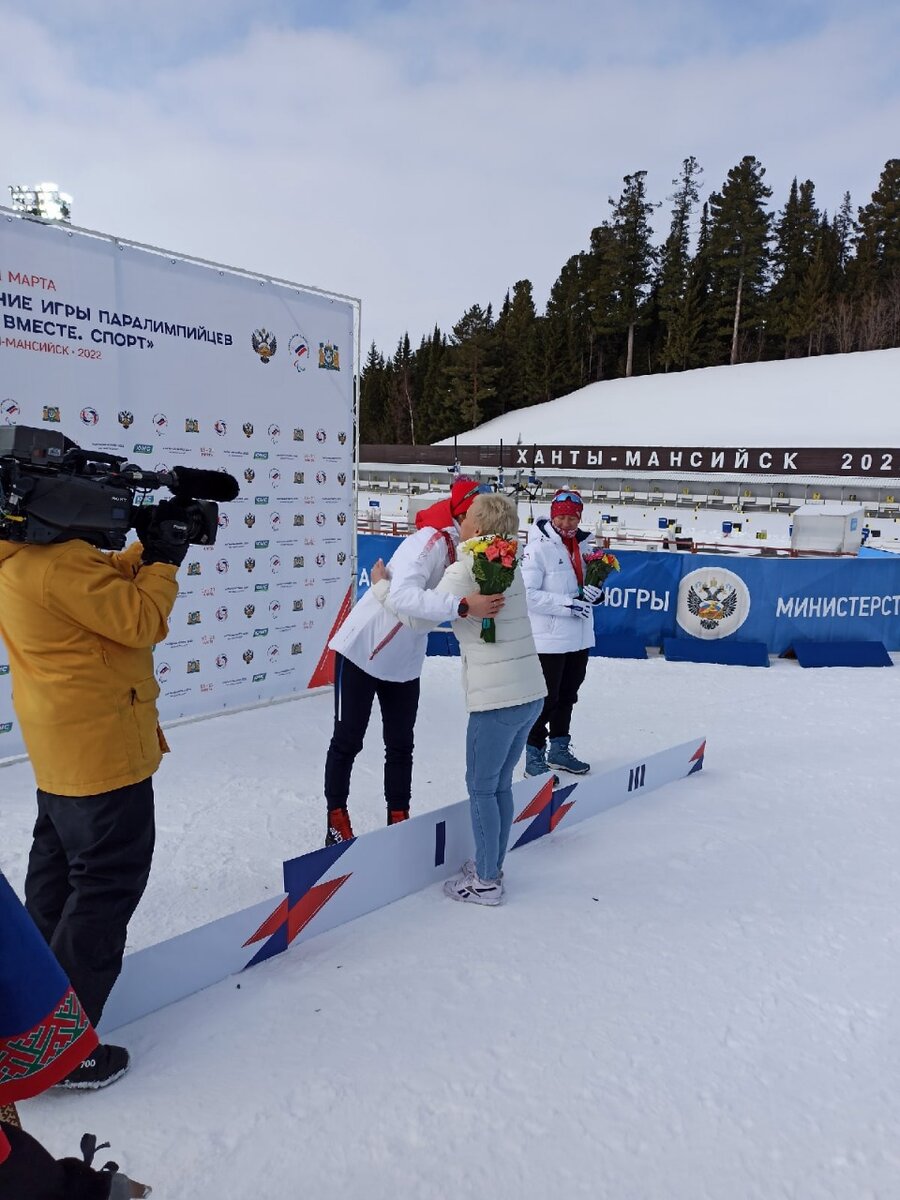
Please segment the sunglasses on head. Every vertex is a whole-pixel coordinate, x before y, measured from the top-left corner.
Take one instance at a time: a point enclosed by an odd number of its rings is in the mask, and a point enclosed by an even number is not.
[[[555,494],[552,502],[563,501],[571,501],[579,505],[583,506],[583,501],[581,495],[573,491],[565,490],[567,491],[561,491]]]

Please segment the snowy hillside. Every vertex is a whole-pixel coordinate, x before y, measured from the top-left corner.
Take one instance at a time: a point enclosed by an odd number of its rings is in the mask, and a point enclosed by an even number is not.
[[[757,446],[864,448],[900,447],[900,348],[880,351],[718,367],[664,375],[642,376],[592,384],[567,396],[499,417],[458,436],[459,444],[534,443],[628,445]]]

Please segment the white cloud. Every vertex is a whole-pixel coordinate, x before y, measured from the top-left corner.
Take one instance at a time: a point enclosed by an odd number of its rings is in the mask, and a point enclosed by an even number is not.
[[[12,12],[0,17],[4,45],[14,45],[0,80],[5,184],[51,178],[75,196],[75,222],[172,249],[359,296],[363,299],[363,338],[390,352],[405,328],[415,342],[437,322],[446,330],[473,301],[496,303],[518,278],[532,278],[540,305],[566,257],[585,246],[625,174],[645,167],[651,197],[663,201],[684,156],[695,153],[704,167],[707,191],[720,187],[728,168],[749,152],[761,158],[778,207],[794,174],[815,180],[820,203],[833,210],[848,187],[856,203],[866,202],[900,129],[895,18],[874,15],[841,25],[823,15],[822,29],[788,41],[733,50],[730,30],[710,19],[706,4],[601,7],[573,0],[558,18],[543,3],[406,5],[387,15],[369,6],[361,24],[340,29],[298,28],[261,11],[255,25],[229,42],[223,31],[148,68],[106,70],[67,34]],[[180,23],[179,31],[234,18],[234,11],[201,7]],[[105,9],[97,0],[90,16],[99,22]]]

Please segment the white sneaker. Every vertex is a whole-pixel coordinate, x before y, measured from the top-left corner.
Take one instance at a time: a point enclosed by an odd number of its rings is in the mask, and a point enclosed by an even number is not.
[[[503,886],[499,879],[494,881],[483,881],[474,871],[471,875],[463,874],[445,882],[444,891],[447,896],[454,900],[494,906],[501,904],[503,894]]]
[[[461,872],[465,878],[470,879],[477,875],[477,868],[474,860],[470,859],[464,862],[461,868]],[[504,874],[502,868],[499,873],[499,879],[502,885]]]

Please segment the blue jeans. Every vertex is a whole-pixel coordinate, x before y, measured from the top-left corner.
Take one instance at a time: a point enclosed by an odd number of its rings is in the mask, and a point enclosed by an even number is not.
[[[522,752],[528,732],[542,710],[543,700],[535,700],[524,704],[469,714],[466,744],[466,779],[476,851],[476,867],[479,877],[484,880],[498,879],[503,864],[513,818],[512,777],[514,768]]]

